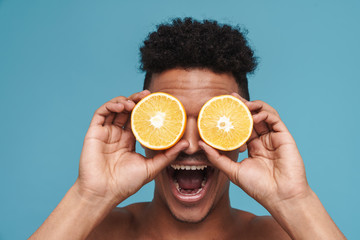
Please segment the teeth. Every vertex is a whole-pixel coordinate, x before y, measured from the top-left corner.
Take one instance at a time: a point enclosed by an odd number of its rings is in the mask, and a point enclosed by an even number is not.
[[[204,187],[206,183],[206,178],[204,178],[201,184],[202,187]]]
[[[207,165],[199,165],[195,166],[183,165],[179,165],[171,164],[171,167],[176,170],[205,170],[203,169],[207,168]]]
[[[180,189],[179,184],[180,183],[176,182],[174,183],[178,191],[180,192]]]
[[[178,182],[173,183],[175,184],[177,190],[184,195],[186,195],[190,196],[195,195],[202,191],[205,184],[204,185],[202,184],[203,186],[196,191],[198,192],[192,193],[184,193],[180,190],[182,190],[179,186]]]

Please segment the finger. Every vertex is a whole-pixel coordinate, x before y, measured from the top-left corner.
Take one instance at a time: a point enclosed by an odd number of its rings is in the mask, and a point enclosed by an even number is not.
[[[143,98],[151,93],[149,90],[145,90],[140,92],[135,93],[130,96],[129,96],[128,100],[129,99],[135,102],[136,103],[138,102]]]
[[[256,101],[249,102],[248,106],[250,110],[250,111],[254,112],[267,111],[272,113],[278,116],[280,116],[276,110],[273,107],[266,103],[260,100],[254,100]]]
[[[128,121],[124,124],[123,129],[127,130],[128,131],[132,131],[131,128],[131,122],[129,118]]]
[[[199,146],[205,153],[209,161],[217,168],[226,174],[232,181],[235,179],[236,175],[237,163],[225,156],[220,154],[218,151],[208,145],[204,142],[200,140],[199,142]]]
[[[116,97],[110,100],[109,102],[118,103],[122,102],[126,100],[127,100],[127,98],[123,96],[120,96]]]
[[[95,112],[92,120],[90,124],[90,126],[97,125],[104,125],[107,118],[112,116],[110,115],[113,113],[119,113],[123,111],[125,107],[124,106],[123,104],[119,103],[111,102],[107,102],[98,109]]]
[[[101,117],[97,117],[95,120],[94,124],[100,124],[101,121],[101,125],[110,124],[112,123],[114,118],[115,118],[116,114],[116,112],[113,113],[111,112],[106,115],[107,116]],[[101,106],[97,111],[100,112],[102,112],[104,106],[106,106],[110,103],[121,103],[125,101],[126,99],[125,97],[121,96],[114,98]],[[93,119],[94,119],[96,112],[95,113]],[[127,107],[126,105],[123,107]]]
[[[150,91],[148,90],[143,90],[145,91],[138,92],[133,94],[127,98],[123,96],[119,96],[112,99],[108,102],[120,103],[121,102],[123,103],[125,101],[133,102],[137,103],[139,101],[144,97],[150,94]]]
[[[247,142],[247,145],[249,143],[254,139],[258,138],[259,136],[256,131],[255,128],[255,124],[252,131],[252,132]]]
[[[262,109],[263,105],[259,102],[253,101],[249,102],[251,101],[247,102],[246,104],[251,112],[254,113],[258,112]]]
[[[244,102],[247,107],[248,107],[251,112],[254,112],[258,110],[258,109],[262,109],[260,108],[263,106],[258,103],[249,101],[246,99],[242,97],[237,93],[233,92],[235,93],[230,94],[238,98],[243,102]]]
[[[135,102],[129,99],[128,98],[125,102],[125,100],[120,103],[123,103],[125,107],[125,109],[127,112],[131,112],[135,105]]]
[[[118,102],[118,104],[122,104],[124,105],[124,109],[122,112],[118,113],[112,113],[107,117],[106,117],[104,125],[110,125],[112,124],[118,127],[123,127],[128,119],[129,117],[129,111],[130,113],[135,105],[134,101],[122,99]]]
[[[118,127],[125,128],[126,128],[126,122],[127,124],[129,117],[130,119],[130,113],[128,112],[120,112],[122,113],[118,113],[114,119],[112,123],[114,125]]]
[[[272,107],[268,104],[262,101],[258,100],[253,101],[249,101],[246,99],[240,96],[238,93],[234,92],[235,93],[230,94],[238,98],[244,102],[247,106],[251,112],[258,112],[263,110],[271,112],[279,116],[278,112]]]
[[[174,161],[180,152],[184,150],[189,146],[189,142],[185,140],[181,140],[176,144],[172,147],[164,152],[161,152],[158,154],[153,158],[147,160],[146,162],[148,170],[148,181],[149,181],[153,180],[158,173],[167,166],[173,161]]]
[[[236,97],[240,99],[241,101],[245,103],[249,102],[249,101],[238,94],[239,93],[233,92],[231,95]]]
[[[123,96],[119,96],[119,97],[114,98],[108,102],[119,103],[125,104],[124,105],[126,111],[131,111],[135,104],[134,101]]]
[[[258,134],[261,135],[266,133],[270,131],[281,132],[288,131],[288,130],[285,125],[277,115],[273,113],[266,111],[262,111],[258,113],[254,115],[253,114],[254,127]],[[268,125],[266,126],[268,127],[264,127],[264,124]]]
[[[114,117],[115,119],[116,113],[110,113],[105,119],[104,124],[102,125],[112,124]]]
[[[252,101],[248,101],[242,97],[237,93],[232,93],[232,95],[238,98],[244,102],[247,106],[251,112],[254,118],[254,115],[258,115],[259,112],[267,112],[273,116],[278,118],[281,122],[278,112],[268,104],[262,101],[258,100]],[[251,142],[253,139],[258,138],[260,134],[261,135],[265,134],[271,131],[272,128],[270,127],[268,122],[264,121],[266,118],[263,113],[261,115],[257,117],[259,121],[254,121],[254,125],[252,133],[250,137],[247,142]]]
[[[151,93],[149,90],[144,90],[144,91],[136,93],[130,96],[128,101],[134,103],[134,105],[130,106],[129,109],[127,109],[130,113],[134,107],[135,107],[136,102],[137,103],[142,99]],[[131,130],[131,122],[129,118],[127,118],[124,124],[122,124],[124,129],[127,130]],[[125,120],[123,116],[119,116],[122,117],[122,118],[118,120],[123,122]]]
[[[244,144],[239,148],[239,152],[242,153],[246,151],[247,149],[247,144],[246,143]]]
[[[234,93],[230,94],[238,98],[246,104],[250,111],[251,111],[252,115],[258,113],[258,111],[259,111],[264,108],[266,104],[265,103],[260,101],[256,101],[252,102],[247,100],[239,95],[239,94],[234,92]],[[266,123],[261,123],[259,127],[262,129],[266,129],[267,127]],[[256,137],[256,133],[255,135],[250,137]]]
[[[119,113],[117,113],[112,122],[113,125],[120,127],[125,127],[125,126],[128,121],[130,117],[130,113],[134,107],[135,105],[135,103],[133,101],[129,100],[123,102],[125,108],[123,112]]]
[[[257,113],[253,115],[253,119],[254,123],[253,128],[258,136],[260,136],[268,133],[272,130],[271,129],[268,124],[264,121],[258,118],[256,122],[254,119],[254,116],[258,116],[258,113]]]

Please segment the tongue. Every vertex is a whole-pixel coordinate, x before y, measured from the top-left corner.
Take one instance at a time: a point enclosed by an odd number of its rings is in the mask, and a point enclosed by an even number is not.
[[[176,176],[176,178],[180,188],[183,189],[197,189],[201,188],[201,184],[204,178],[203,171],[197,170],[178,170]]]

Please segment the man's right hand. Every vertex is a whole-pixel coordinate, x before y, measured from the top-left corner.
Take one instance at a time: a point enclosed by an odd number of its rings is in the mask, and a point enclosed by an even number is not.
[[[133,94],[129,98],[123,97],[119,97],[115,98],[101,106],[95,113],[85,138],[80,160],[79,176],[76,182],[79,192],[83,196],[93,198],[101,198],[115,206],[139,190],[144,185],[150,181],[178,155],[189,144],[185,141],[180,141],[173,147],[156,155],[154,158],[148,159],[141,155],[135,152],[135,138],[131,130],[130,121],[130,114],[136,103],[149,94],[150,92],[146,90],[141,92]]]
[[[68,239],[70,235],[72,239],[85,239],[113,208],[128,197],[136,192],[145,184],[153,179],[158,173],[175,159],[179,152],[188,147],[188,142],[184,140],[179,142],[173,147],[156,155],[152,158],[147,158],[135,152],[135,139],[132,133],[130,123],[130,114],[136,103],[149,94],[149,90],[134,94],[128,98],[124,97],[117,97],[106,103],[95,112],[88,131],[85,138],[80,160],[79,176],[75,183],[69,190],[59,204],[45,221],[29,239]]]

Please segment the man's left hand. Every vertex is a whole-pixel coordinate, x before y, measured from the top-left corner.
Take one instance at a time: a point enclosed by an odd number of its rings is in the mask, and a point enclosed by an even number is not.
[[[293,138],[285,125],[276,110],[266,103],[261,101],[255,101],[251,102],[246,100],[235,93],[233,95],[239,98],[247,105],[253,116],[254,126],[252,134],[247,143],[248,157],[239,162],[234,162],[219,151],[212,148],[203,142],[198,143],[205,152],[210,162],[226,174],[232,182],[240,187],[249,195],[269,210],[276,203],[284,200],[302,197],[310,192],[310,188],[307,182],[303,161]]]

